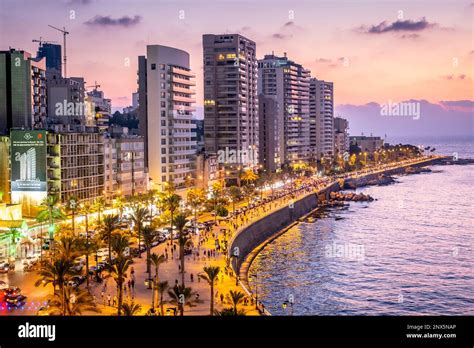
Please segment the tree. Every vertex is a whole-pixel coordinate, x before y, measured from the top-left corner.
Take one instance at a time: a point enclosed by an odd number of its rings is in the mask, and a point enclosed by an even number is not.
[[[9,246],[8,251],[8,256],[16,256],[16,252],[17,248],[16,247],[22,235],[22,233],[20,229],[16,228],[9,228],[8,232],[0,236],[0,242],[7,241],[8,241]]]
[[[179,208],[180,200],[181,202],[181,197],[176,194],[172,193],[165,197],[164,201],[164,205],[170,212],[170,241],[172,240],[173,236],[173,230],[174,212]]]
[[[72,229],[73,233],[75,233],[75,216],[78,209],[78,205],[77,198],[74,196],[72,196],[68,198],[66,206],[66,210],[70,212],[71,213],[71,217]]]
[[[238,312],[237,307],[243,300],[245,298],[245,294],[240,291],[238,291],[230,290],[226,297],[226,301],[227,299],[230,303],[231,302],[235,315],[237,315]]]
[[[255,188],[252,186],[248,185],[243,187],[243,193],[244,197],[247,199],[247,203],[249,206],[252,198],[255,194]]]
[[[64,215],[59,205],[59,195],[49,195],[40,203],[40,209],[37,215],[37,221],[49,221],[49,236],[50,240],[53,240],[54,232],[55,231],[54,224],[55,220],[60,220],[64,219]]]
[[[131,262],[130,258],[118,257],[113,265],[109,267],[109,276],[113,278],[116,283],[118,291],[118,315],[120,316],[121,314],[123,298],[123,286],[125,282],[127,275],[126,275]]]
[[[47,261],[43,264],[37,274],[41,277],[34,283],[37,287],[41,285],[45,286],[49,284],[53,284],[53,294],[54,294],[58,285],[61,296],[63,297],[63,303],[65,300],[65,284],[75,272],[72,269],[73,262],[65,258],[58,258],[51,262]],[[65,310],[62,314],[65,315]]]
[[[126,201],[124,197],[122,196],[120,196],[116,198],[113,203],[113,207],[119,211],[119,217],[121,221],[123,216],[123,211],[126,205]]]
[[[134,300],[127,300],[122,304],[123,314],[126,316],[133,316],[137,314],[141,311],[142,307],[140,304],[134,302]]]
[[[168,281],[164,281],[162,282],[158,282],[156,287],[159,294],[159,298],[160,298],[159,304],[161,311],[161,315],[164,316],[164,303],[163,296],[166,290],[167,291],[169,287],[169,285]]]
[[[84,241],[82,241],[82,249],[86,256],[86,276],[87,288],[89,288],[89,255],[97,249],[97,245],[94,243],[90,243],[89,226],[89,213],[91,213],[93,206],[88,201],[82,202],[79,207],[79,213],[85,217],[85,221],[86,236]]]
[[[113,214],[109,214],[104,216],[103,223],[100,227],[100,234],[101,238],[108,246],[108,252],[109,262],[112,262],[111,243],[113,234],[117,232],[119,228],[119,224],[120,224],[118,215]]]
[[[93,297],[86,289],[73,288],[72,286],[64,286],[64,296],[60,291],[56,291],[51,299],[50,298],[48,313],[54,315],[64,315],[71,316],[82,315],[85,311],[89,311],[99,313],[100,311],[97,307]]]
[[[195,188],[193,189],[189,189],[187,192],[187,204],[190,206],[194,213],[194,223],[193,221],[194,233],[196,230],[197,216],[197,212],[198,210],[204,202],[205,201],[205,197],[204,190],[202,189]]]
[[[159,282],[159,275],[158,277],[159,266],[166,261],[165,255],[161,254],[161,255],[154,253],[149,258],[152,264],[154,265],[155,269],[154,290],[152,296],[152,307],[154,308],[155,291],[157,291],[157,286]],[[151,278],[150,274],[148,278]]]
[[[219,311],[218,310],[214,311],[214,315],[217,316],[243,316],[245,315],[245,311],[241,309],[238,310],[237,313],[233,310],[235,309],[231,307],[229,308],[224,308],[223,310]]]
[[[185,248],[191,245],[192,241],[189,235],[184,233],[184,229],[188,221],[184,214],[179,214],[174,218],[174,223],[179,232],[177,243],[179,246],[179,253],[181,269],[182,277],[182,285],[184,288],[185,268],[185,259],[184,254]]]
[[[125,257],[125,252],[127,248],[129,248],[130,243],[128,237],[124,236],[120,234],[116,234],[112,236],[111,245],[111,247],[113,251],[117,256],[118,257]]]
[[[246,169],[241,175],[241,180],[245,182],[246,185],[250,185],[249,184],[254,182],[258,179],[258,175],[251,169]]]
[[[198,276],[202,279],[206,281],[210,286],[210,315],[212,316],[214,313],[214,288],[215,284],[218,279],[218,276],[220,271],[220,267],[210,266],[208,267],[204,267],[204,274],[199,274]]]
[[[219,204],[223,202],[223,188],[221,183],[219,182],[215,182],[212,186],[210,191],[212,204],[215,215],[215,220],[217,223],[217,209],[219,205]]]
[[[231,198],[232,202],[232,205],[233,213],[235,213],[235,203],[240,201],[242,198],[242,191],[239,187],[235,186],[232,186],[228,188],[228,193]]]
[[[138,242],[139,256],[141,259],[141,253],[140,246],[142,231],[144,223],[150,219],[150,215],[148,209],[146,208],[141,207],[137,204],[133,206],[131,216],[130,214],[130,219],[133,223],[135,232],[138,238]]]
[[[57,252],[58,257],[66,259],[72,262],[74,261],[74,259],[80,255],[80,240],[73,236],[62,235],[58,240],[55,246],[55,249]]]
[[[106,205],[106,202],[104,197],[100,197],[94,200],[94,211],[95,209],[98,213],[98,225],[101,225],[101,215]]]
[[[154,228],[151,226],[145,226],[142,231],[143,239],[146,250],[146,262],[148,277],[149,280],[151,279],[151,258],[150,260],[151,252],[151,245],[154,239],[156,234]],[[150,286],[151,285],[149,281],[149,285]]]
[[[185,315],[184,314],[184,307],[186,306],[191,307],[195,307],[197,303],[203,302],[196,298],[196,292],[192,291],[192,288],[180,285],[176,285],[170,290],[168,290],[168,294],[170,298],[169,302],[177,306],[181,316]]]

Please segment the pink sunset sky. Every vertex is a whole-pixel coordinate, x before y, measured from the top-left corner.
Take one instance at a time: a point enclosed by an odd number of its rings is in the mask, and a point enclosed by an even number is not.
[[[186,50],[191,54],[192,68],[197,74],[197,107],[202,106],[202,34],[239,33],[257,42],[257,57],[273,52],[282,55],[286,51],[289,58],[311,70],[313,76],[334,82],[337,110],[344,115],[355,107],[363,108],[369,103],[379,104],[409,100],[420,100],[436,106],[449,117],[457,113],[464,117],[458,128],[472,127],[473,97],[473,28],[474,3],[470,1],[419,1],[349,0],[317,1],[226,1],[195,1],[56,0],[0,0],[0,49],[15,48],[35,52],[38,46],[31,39],[55,40],[62,44],[62,35],[47,26],[65,27],[72,33],[68,37],[68,76],[85,76],[88,85],[93,85],[96,80],[116,108],[131,105],[131,95],[137,88],[137,56],[146,54],[146,44],[158,44],[171,46]]]

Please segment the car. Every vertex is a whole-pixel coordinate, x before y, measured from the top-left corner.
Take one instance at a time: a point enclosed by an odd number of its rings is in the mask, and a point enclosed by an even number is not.
[[[10,263],[8,261],[4,260],[2,261],[0,261],[0,273],[7,273],[10,269]]]
[[[9,288],[8,282],[7,284],[5,281],[0,280],[0,290],[5,290]]]
[[[26,303],[26,296],[19,294],[20,295],[13,296],[9,296],[5,298],[5,302],[10,306],[19,307],[24,306]]]
[[[9,297],[13,297],[17,296],[21,294],[21,289],[17,287],[8,287],[8,288],[4,290],[4,294],[5,298]]]

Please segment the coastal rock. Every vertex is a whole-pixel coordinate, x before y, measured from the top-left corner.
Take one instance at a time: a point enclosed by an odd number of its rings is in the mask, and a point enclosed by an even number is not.
[[[330,198],[332,203],[348,201],[360,202],[367,201],[372,201],[375,199],[368,195],[367,195],[363,193],[356,193],[350,192],[346,193],[340,192],[331,192],[330,194]]]

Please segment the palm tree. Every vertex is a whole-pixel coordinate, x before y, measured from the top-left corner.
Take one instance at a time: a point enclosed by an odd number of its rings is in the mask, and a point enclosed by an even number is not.
[[[49,236],[50,240],[53,240],[53,235],[55,230],[54,225],[55,220],[59,220],[64,219],[64,215],[59,206],[60,204],[58,195],[48,195],[40,204],[41,209],[39,211],[36,218],[40,221],[44,221],[49,220]]]
[[[100,227],[100,231],[101,239],[108,244],[108,250],[109,262],[112,262],[111,253],[111,248],[112,236],[118,229],[120,224],[118,215],[114,215],[110,214],[111,215],[105,215],[103,220],[103,224]]]
[[[142,307],[140,304],[136,303],[132,300],[127,300],[122,304],[123,314],[126,316],[133,316],[137,314],[141,311]]]
[[[131,262],[130,258],[118,257],[113,265],[109,269],[109,274],[115,281],[117,285],[118,291],[118,314],[120,317],[122,308],[123,294],[123,286],[125,282],[127,275],[126,275]]]
[[[232,305],[235,314],[236,316],[238,312],[237,307],[243,300],[245,298],[245,294],[240,291],[238,291],[230,290],[228,295],[226,296],[226,300],[230,301]]]
[[[217,316],[243,316],[245,315],[245,311],[241,309],[239,309],[236,313],[232,307],[228,308],[224,308],[223,310],[219,311],[218,310],[214,311],[214,315]]]
[[[104,197],[100,197],[94,200],[94,208],[98,213],[98,225],[101,225],[101,215],[106,205],[106,202]]]
[[[94,253],[96,253],[98,248],[98,244],[96,240],[91,240],[88,236],[88,235],[84,238],[80,239],[80,243],[79,241],[81,253],[85,254],[86,258],[86,285],[89,290],[89,256]]]
[[[162,282],[158,282],[156,288],[159,294],[159,298],[160,298],[159,304],[161,311],[161,315],[164,316],[164,303],[163,296],[166,290],[167,291],[169,287],[169,285],[168,281],[164,281]]]
[[[89,230],[89,214],[92,210],[92,206],[89,201],[84,201],[79,207],[79,213],[83,215],[85,219],[85,223],[86,235],[85,240],[82,244],[82,248],[86,256],[86,276],[87,288],[89,288],[89,255],[96,249],[97,245],[90,243]]]
[[[16,228],[9,228],[8,232],[0,236],[0,242],[6,241],[9,245],[8,254],[9,258],[11,256],[16,256],[16,250],[17,250],[16,246],[22,235],[20,229]]]
[[[155,278],[153,282],[154,286],[153,288],[152,301],[152,308],[154,308],[155,292],[156,290],[157,292],[157,285],[159,281],[158,273],[159,269],[159,266],[167,260],[163,254],[159,255],[155,253],[154,253],[148,258],[155,267]],[[149,273],[149,278],[151,278],[151,276]]]
[[[97,307],[93,297],[86,289],[73,288],[72,286],[64,286],[64,296],[60,291],[56,291],[50,300],[48,313],[52,315],[62,315],[73,316],[82,315],[83,312],[90,311],[100,313],[100,311]]]
[[[126,204],[126,201],[124,197],[123,196],[119,196],[114,200],[113,207],[119,211],[119,217],[121,221],[123,216],[123,211]]]
[[[133,223],[136,234],[137,234],[138,240],[139,257],[141,258],[140,244],[141,240],[142,230],[144,222],[145,222],[150,219],[150,215],[148,209],[141,207],[137,204],[135,204],[132,209],[132,214],[131,212],[130,218]]]
[[[242,198],[242,191],[239,187],[235,186],[232,186],[228,188],[228,193],[230,196],[232,200],[232,205],[233,213],[235,213],[235,203],[241,200]]]
[[[192,242],[191,240],[191,236],[184,234],[184,229],[188,221],[184,214],[179,214],[174,218],[174,223],[179,232],[178,238],[176,243],[179,245],[179,253],[181,269],[182,277],[182,285],[184,288],[185,268],[185,257],[184,252],[186,247],[190,246]]]
[[[41,285],[45,286],[49,284],[53,284],[53,295],[56,291],[56,286],[59,286],[59,291],[63,298],[66,296],[64,288],[66,283],[75,272],[72,269],[72,261],[62,257],[56,259],[52,262],[47,262],[43,264],[37,274],[41,277],[34,283],[37,287]],[[62,313],[65,315],[65,312]]]
[[[190,206],[194,213],[194,223],[193,225],[194,229],[194,233],[196,230],[197,216],[197,212],[200,206],[204,203],[205,199],[204,190],[202,189],[195,188],[193,189],[189,189],[187,192],[187,204]]]
[[[246,196],[247,200],[247,204],[250,205],[251,199],[255,194],[255,189],[253,186],[249,185],[243,187],[243,193],[245,198]]]
[[[151,279],[151,261],[150,257],[151,253],[151,245],[154,239],[156,234],[154,228],[151,226],[145,226],[142,231],[143,239],[146,250],[146,262],[148,277],[148,279]],[[151,285],[149,281],[149,283],[149,288]]]
[[[208,267],[204,267],[204,274],[199,274],[198,276],[202,279],[206,281],[210,286],[210,315],[212,316],[214,312],[214,286],[218,278],[219,273],[220,271],[220,267],[210,266]]]
[[[203,302],[196,298],[196,292],[192,291],[192,288],[183,286],[176,285],[170,290],[168,290],[168,294],[170,298],[169,302],[177,306],[181,316],[185,315],[184,314],[184,307],[186,306],[191,307],[195,307],[197,303]]]
[[[211,197],[211,201],[213,205],[213,209],[215,213],[215,222],[217,222],[217,212],[219,205],[220,201],[222,200],[223,188],[221,183],[219,182],[215,182],[212,186],[210,191]]]
[[[75,216],[78,209],[78,205],[77,198],[74,196],[72,196],[68,198],[66,206],[66,210],[70,212],[71,214],[72,230],[74,234],[75,232]]]
[[[113,251],[117,256],[118,257],[125,257],[124,252],[125,254],[125,251],[129,246],[130,245],[128,237],[124,236],[120,234],[117,234],[112,236],[111,245],[111,247]]]
[[[172,240],[173,236],[173,232],[174,212],[179,208],[180,200],[181,202],[181,197],[176,194],[172,193],[165,197],[164,203],[165,207],[170,211],[170,241]]]
[[[72,263],[76,257],[80,255],[80,239],[73,236],[62,235],[57,241],[55,248],[58,257],[70,260]]]

